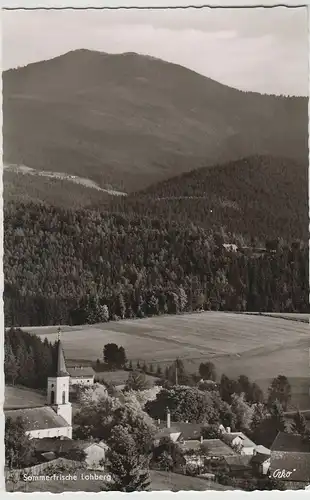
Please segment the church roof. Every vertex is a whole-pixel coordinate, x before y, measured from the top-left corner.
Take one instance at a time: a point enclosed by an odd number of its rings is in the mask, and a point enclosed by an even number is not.
[[[95,373],[92,367],[90,366],[80,366],[78,367],[68,367],[68,371],[70,375],[70,377],[84,378],[90,378],[95,376]]]
[[[23,420],[25,425],[26,431],[57,428],[68,427],[69,425],[64,418],[57,414],[51,407],[47,406],[32,408],[25,408],[5,411],[5,418],[11,417],[14,421],[20,416]]]
[[[69,376],[66,366],[64,354],[61,342],[62,341],[58,340],[56,345],[57,353],[53,372],[53,376],[59,376],[57,377],[65,376]]]

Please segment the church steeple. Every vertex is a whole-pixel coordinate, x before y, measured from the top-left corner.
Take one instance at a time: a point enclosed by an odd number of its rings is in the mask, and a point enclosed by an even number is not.
[[[61,332],[59,327],[56,344],[56,352],[53,369],[50,377],[48,377],[47,390],[47,403],[54,408],[57,414],[62,416],[71,427],[72,424],[72,411],[71,404],[69,401],[69,396],[70,376],[66,367],[65,358],[60,337]]]
[[[58,338],[56,345],[56,355],[54,368],[53,372],[53,376],[60,377],[69,376],[69,374],[66,368],[66,366],[64,354],[60,338]]]

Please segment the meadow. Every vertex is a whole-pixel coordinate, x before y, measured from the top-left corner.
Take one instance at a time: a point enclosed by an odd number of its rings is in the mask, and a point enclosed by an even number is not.
[[[113,342],[124,347],[128,358],[134,362],[143,361],[154,364],[154,368],[158,363],[163,368],[178,357],[182,360],[189,371],[197,371],[200,363],[210,360],[215,364],[218,374],[224,373],[229,376],[234,377],[244,374],[257,381],[265,391],[271,379],[279,374],[283,374],[288,377],[294,390],[294,394],[298,395],[298,401],[303,400],[302,407],[310,408],[310,399],[308,395],[309,365],[309,328],[306,315],[281,315],[258,315],[215,312],[204,312],[204,313],[164,316],[135,320],[127,320],[94,325],[62,327],[62,341],[67,359],[86,362],[102,358],[102,349],[106,343]],[[57,336],[57,327],[30,327],[26,330],[54,342]]]

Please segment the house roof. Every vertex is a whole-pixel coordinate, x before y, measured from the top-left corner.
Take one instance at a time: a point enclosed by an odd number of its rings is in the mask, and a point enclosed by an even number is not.
[[[269,455],[270,457],[270,449],[269,449],[262,445],[257,445],[255,450],[257,454]]]
[[[258,453],[252,456],[252,458],[251,463],[260,464],[264,463],[265,461],[270,460],[270,455]]]
[[[271,474],[278,469],[282,470],[283,469],[292,473],[289,478],[283,478],[282,480],[292,481],[297,482],[303,482],[308,483],[310,480],[310,453],[292,452],[272,452],[271,456],[270,469]]]
[[[200,439],[202,427],[202,424],[193,423],[181,422],[171,422],[171,427],[168,431],[176,433],[178,432],[181,433],[184,440],[199,439]],[[167,429],[166,424],[167,423],[162,423],[158,425],[162,429]],[[170,430],[173,429],[173,431]]]
[[[199,450],[201,446],[201,444],[200,440],[184,440],[186,441],[182,442],[182,448],[185,450]]]
[[[11,418],[15,420],[19,417],[21,417],[25,424],[26,431],[54,428],[68,427],[69,425],[64,418],[57,414],[51,407],[47,406],[32,408],[25,408],[5,411],[5,418]]]
[[[70,376],[70,377],[85,378],[90,378],[95,376],[95,373],[92,367],[88,366],[80,366],[76,367],[68,367],[68,369],[67,369]]]
[[[157,433],[155,435],[155,439],[160,439],[166,437],[170,437],[172,433],[173,434],[180,434],[180,431],[173,427],[168,428],[164,427],[166,428],[159,429]]]
[[[310,453],[310,444],[304,441],[301,435],[290,434],[283,432],[279,432],[276,437],[271,447],[271,451],[285,451]]]
[[[211,456],[220,457],[230,456],[234,456],[236,454],[235,453],[229,446],[219,439],[207,439],[203,441],[201,445],[204,452]]]
[[[73,449],[77,448],[85,450],[91,446],[94,445],[98,446],[103,449],[107,449],[107,445],[103,442],[99,442],[83,440],[60,439],[58,438],[43,438],[41,439],[34,439],[35,450],[44,453],[49,452],[60,453],[67,452]]]
[[[223,433],[222,436],[223,440],[227,443],[231,444],[236,437],[240,437],[242,439],[242,443],[243,447],[256,447],[256,444],[247,437],[244,433],[240,432],[232,432],[228,433]]]
[[[250,463],[252,459],[252,455],[240,455],[236,454],[233,456],[228,456],[224,458],[225,461],[231,470],[242,470],[250,468]]]

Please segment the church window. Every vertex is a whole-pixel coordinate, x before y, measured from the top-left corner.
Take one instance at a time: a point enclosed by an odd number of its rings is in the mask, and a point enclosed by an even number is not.
[[[51,392],[51,404],[54,404],[55,402],[55,392],[53,389]]]
[[[62,404],[65,404],[66,402],[66,395],[65,391],[63,391],[62,396]]]
[[[52,389],[54,386],[54,384],[51,384]]]

